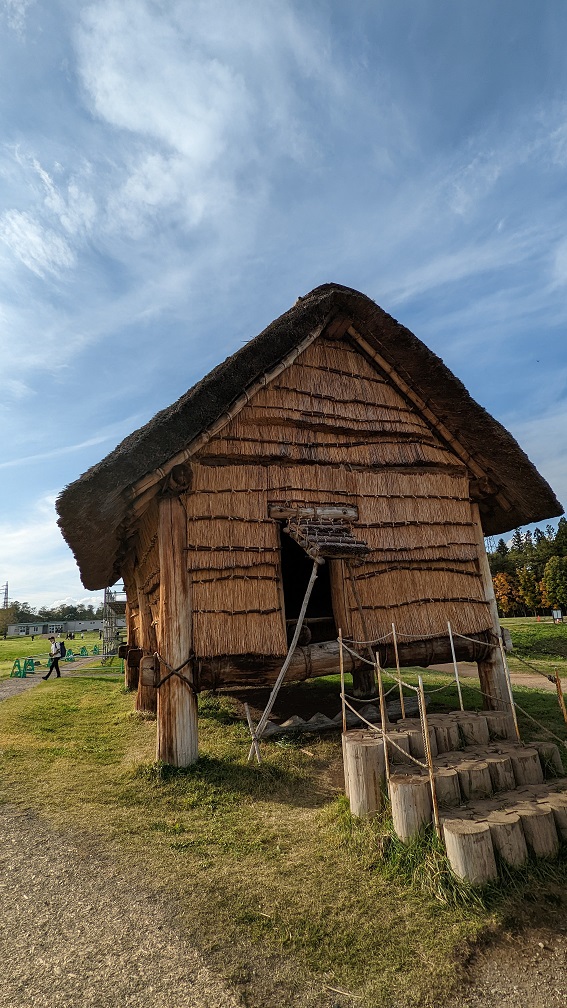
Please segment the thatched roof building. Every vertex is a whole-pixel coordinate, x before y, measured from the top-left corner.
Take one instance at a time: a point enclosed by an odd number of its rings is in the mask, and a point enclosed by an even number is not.
[[[98,589],[124,578],[130,606],[131,642],[150,652],[158,649],[170,666],[190,667],[194,683],[271,682],[287,648],[290,628],[297,619],[313,556],[327,559],[306,615],[311,644],[303,648],[294,673],[296,679],[330,670],[320,656],[341,628],[357,641],[382,638],[397,624],[403,665],[448,660],[447,621],[460,633],[484,642],[494,633],[497,618],[482,537],[563,513],[551,489],[508,432],[472,399],[462,384],[425,345],[364,295],[336,284],[315,289],[81,477],[61,494],[57,502],[62,532],[76,556],[85,588]],[[471,656],[484,660],[481,648]]]

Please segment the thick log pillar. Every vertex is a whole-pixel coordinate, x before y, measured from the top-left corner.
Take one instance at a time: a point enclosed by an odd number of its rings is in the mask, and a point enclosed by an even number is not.
[[[477,663],[481,688],[483,693],[485,709],[496,710],[510,711],[510,703],[506,673],[502,656],[499,647],[492,647],[490,658]],[[471,502],[472,519],[476,529],[479,564],[485,599],[488,603],[492,620],[493,644],[497,644],[500,637],[500,625],[492,578],[484,541],[484,537],[478,505]]]
[[[178,497],[164,497],[159,503],[158,537],[160,568],[159,652],[170,667],[177,668],[189,659],[191,647],[191,612],[190,579],[187,569],[187,538],[186,515]],[[157,759],[172,766],[186,767],[198,759],[198,720],[197,697],[191,687],[191,668],[187,664],[178,675],[173,675],[159,688],[157,708]],[[162,662],[160,669],[162,679],[170,671]]]
[[[147,596],[137,581],[137,589],[139,609],[139,644],[146,654],[154,654],[157,649],[157,637],[153,624],[151,611]],[[154,687],[143,684],[141,675],[138,682],[138,689],[135,708],[138,712],[157,713],[157,696],[158,692]]]

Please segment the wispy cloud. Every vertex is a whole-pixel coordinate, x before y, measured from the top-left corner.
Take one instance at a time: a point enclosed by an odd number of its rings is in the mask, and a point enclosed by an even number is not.
[[[85,590],[80,583],[73,556],[64,543],[57,525],[54,506],[55,494],[47,494],[33,503],[26,503],[26,513],[18,519],[0,521],[0,556],[2,560],[2,578],[8,580],[11,597],[23,601],[27,601],[33,606],[52,605],[54,599],[66,596],[77,598],[85,597]],[[92,597],[95,607],[100,599],[100,593],[93,593]]]

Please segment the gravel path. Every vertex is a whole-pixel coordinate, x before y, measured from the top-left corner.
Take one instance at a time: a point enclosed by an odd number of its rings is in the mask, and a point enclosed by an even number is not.
[[[119,873],[110,856],[80,848],[71,838],[54,834],[32,813],[4,807],[0,809],[1,842],[0,847],[0,958],[3,976],[0,988],[0,1005],[10,1008],[107,1008],[237,1008],[238,1003],[176,928],[166,900],[137,888],[135,882]]]
[[[567,1004],[567,921],[565,912],[561,911],[557,918],[557,926],[530,926],[524,931],[514,934],[505,934],[497,942],[475,956],[471,968],[471,985],[465,989],[459,998],[449,1004],[444,1008],[565,1008]]]
[[[0,681],[0,701],[4,700],[19,694],[36,685],[42,681],[41,677],[36,673],[25,678],[8,678]]]

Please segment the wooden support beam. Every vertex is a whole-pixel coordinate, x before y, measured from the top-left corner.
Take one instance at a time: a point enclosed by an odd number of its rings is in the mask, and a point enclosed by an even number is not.
[[[165,497],[159,502],[158,537],[160,568],[160,607],[158,649],[163,661],[160,672],[163,679],[171,669],[176,669],[188,660],[191,652],[191,605],[190,576],[186,569],[184,554],[187,544],[185,510],[177,497]],[[198,720],[197,697],[193,690],[191,665],[184,665],[179,674],[171,675],[158,690],[157,719],[157,760],[173,766],[186,767],[198,759]]]
[[[157,639],[148,598],[137,578],[137,588],[139,608],[139,623],[138,627],[139,637],[139,642],[146,655],[155,653],[157,649]],[[138,685],[138,689],[136,701],[136,710],[140,712],[157,713],[157,690],[151,686],[145,685],[140,674]]]
[[[512,713],[506,670],[501,652],[498,647],[493,647],[488,658],[477,662],[481,687],[484,698],[484,706],[489,710],[500,710]],[[479,565],[485,599],[488,604],[492,623],[493,643],[498,643],[500,636],[500,625],[492,578],[486,551],[482,526],[478,504],[471,503],[471,511],[476,533]]]

